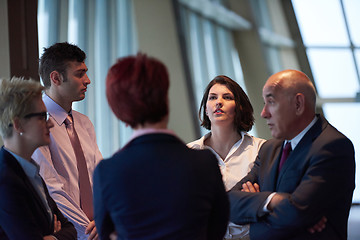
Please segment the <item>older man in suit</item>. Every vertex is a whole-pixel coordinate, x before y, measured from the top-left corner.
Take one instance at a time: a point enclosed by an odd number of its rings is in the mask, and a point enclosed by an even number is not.
[[[328,123],[325,118],[315,113],[316,96],[314,87],[310,80],[304,73],[294,70],[285,70],[271,76],[267,81],[263,89],[263,96],[265,104],[261,116],[265,118],[274,138],[264,144],[259,153],[253,168],[229,193],[229,197],[231,205],[231,221],[240,224],[250,223],[250,239],[347,239],[347,223],[355,182],[355,170],[354,149],[350,140]],[[321,227],[316,227],[318,222]],[[323,220],[327,220],[325,225]]]

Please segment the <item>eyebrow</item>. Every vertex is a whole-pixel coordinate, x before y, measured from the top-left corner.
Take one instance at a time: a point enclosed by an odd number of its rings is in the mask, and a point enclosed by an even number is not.
[[[272,93],[268,93],[270,94],[265,95],[265,98],[273,97],[274,99],[274,95]]]
[[[79,73],[84,72],[86,73],[88,70],[88,68],[81,68],[83,69],[79,69],[75,70],[75,73]]]
[[[88,68],[82,68],[75,71],[86,71],[84,72],[88,71]]]

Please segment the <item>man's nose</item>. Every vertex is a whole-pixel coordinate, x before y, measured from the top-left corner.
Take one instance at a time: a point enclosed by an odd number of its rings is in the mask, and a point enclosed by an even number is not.
[[[91,83],[91,82],[87,74],[85,74],[85,84],[87,85]]]
[[[265,106],[264,106],[261,113],[261,117],[267,119],[265,118],[269,118],[269,114]]]

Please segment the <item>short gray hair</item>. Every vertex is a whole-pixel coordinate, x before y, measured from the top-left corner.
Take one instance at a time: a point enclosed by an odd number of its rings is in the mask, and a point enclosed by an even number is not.
[[[13,77],[10,79],[0,79],[0,133],[3,138],[7,138],[11,136],[12,132],[12,122],[15,117],[23,118],[32,107],[33,100],[41,96],[44,88],[39,82],[31,79],[28,80],[22,77]]]

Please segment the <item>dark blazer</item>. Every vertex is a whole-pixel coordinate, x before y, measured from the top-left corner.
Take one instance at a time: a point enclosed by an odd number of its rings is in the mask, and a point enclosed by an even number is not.
[[[61,230],[54,234],[54,220],[51,221],[44,205],[40,197],[22,168],[16,159],[7,151],[2,147],[0,151],[0,238],[2,240],[8,239],[13,240],[42,240],[45,235],[54,235],[58,240],[67,239],[76,239],[76,231],[72,224],[63,216],[50,196],[44,183],[45,192],[49,206],[53,213],[61,223]]]
[[[109,235],[116,230],[119,239],[188,239],[222,239],[225,233],[229,215],[229,204],[215,156],[209,150],[194,150],[189,148],[175,136],[161,133],[143,135],[134,139],[112,157],[99,163],[94,173],[94,198],[96,226],[101,239],[109,239]]]
[[[318,116],[319,118],[313,127],[309,130],[291,153],[279,174],[277,172],[283,141],[275,140],[270,140],[265,143],[260,150],[253,169],[229,192],[229,196],[231,207],[231,220],[239,224],[250,223],[250,236],[251,240],[264,239],[315,239],[320,240],[347,239],[347,222],[352,200],[352,196],[355,185],[355,168],[354,149],[351,141],[329,124],[325,118]],[[285,193],[286,198],[269,214],[263,212],[264,203],[271,192]],[[260,193],[251,193],[241,192],[241,184],[246,181],[257,182],[260,186]],[[319,221],[324,215],[327,219],[326,227],[322,232],[311,234],[306,230]]]

